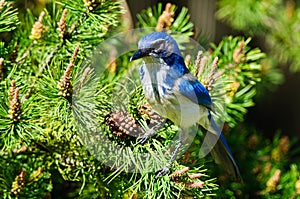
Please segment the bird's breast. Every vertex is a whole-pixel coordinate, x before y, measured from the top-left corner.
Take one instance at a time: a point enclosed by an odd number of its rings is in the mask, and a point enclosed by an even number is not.
[[[159,64],[153,64],[149,65],[145,64],[140,68],[141,77],[141,81],[145,96],[147,100],[150,104],[160,115],[169,119],[179,126],[184,126],[188,127],[195,124],[200,120],[202,116],[207,115],[207,113],[204,114],[203,111],[207,111],[197,104],[193,103],[188,99],[177,91],[174,87],[176,80],[181,77],[175,73],[167,66],[163,66]]]
[[[145,95],[146,99],[150,102],[152,101],[156,103],[161,104],[163,99],[167,97],[168,97],[168,95],[172,94],[172,89],[174,85],[176,79],[177,78],[172,76],[169,67],[163,64],[150,62],[150,63],[145,64],[144,63],[140,69],[140,76],[142,85]]]

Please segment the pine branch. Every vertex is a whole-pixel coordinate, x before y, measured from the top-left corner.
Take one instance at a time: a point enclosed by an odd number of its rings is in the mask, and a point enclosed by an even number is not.
[[[11,2],[7,2],[6,0],[1,0],[0,3],[0,33],[3,32],[8,32],[16,29],[20,22],[19,22],[17,9],[14,9]]]

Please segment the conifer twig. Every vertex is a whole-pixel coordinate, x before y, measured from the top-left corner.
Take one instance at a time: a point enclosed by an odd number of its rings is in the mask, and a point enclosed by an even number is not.
[[[51,51],[49,55],[45,61],[39,69],[36,76],[39,77],[42,73],[43,71],[46,67],[51,61],[53,58],[55,53],[57,52],[59,44],[58,46],[57,44],[57,47],[56,45],[52,51]]]
[[[61,78],[59,83],[58,84],[59,93],[58,94],[66,98],[71,96],[72,92],[71,77],[72,70],[74,67],[75,61],[78,54],[79,48],[79,46],[75,46],[77,47],[75,48],[69,64],[67,68],[64,73],[64,74]]]
[[[11,54],[10,53],[8,60],[9,58],[9,62],[10,61],[14,63],[15,63],[17,58],[18,54],[19,45],[17,44],[15,47],[15,48]]]
[[[50,53],[46,60],[45,61],[39,69],[31,85],[28,89],[24,97],[26,99],[28,99],[30,96],[32,92],[32,90],[35,84],[36,84],[37,78],[39,78],[41,75],[43,71],[49,63],[50,63],[58,49],[59,45],[57,45]]]
[[[33,44],[30,44],[30,45],[20,58],[16,61],[18,63],[16,64],[21,64],[22,61],[26,59],[26,57],[30,55],[30,49],[32,48]]]
[[[20,120],[21,116],[21,104],[19,98],[19,90],[20,90],[16,85],[15,81],[14,80],[11,82],[11,86],[9,91],[10,103],[10,108],[8,112],[9,114],[9,116],[14,122],[18,122]]]
[[[77,94],[79,90],[80,91],[81,90],[88,77],[91,72],[92,69],[89,67],[87,67],[84,71],[81,79],[80,80],[79,84],[74,92],[74,94]]]

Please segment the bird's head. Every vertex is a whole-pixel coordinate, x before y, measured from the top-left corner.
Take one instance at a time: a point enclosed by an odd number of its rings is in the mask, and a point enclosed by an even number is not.
[[[144,57],[149,56],[160,58],[166,58],[173,54],[181,55],[180,51],[176,42],[170,35],[164,32],[153,32],[141,38],[138,43],[138,49],[130,59],[131,61],[134,60]]]

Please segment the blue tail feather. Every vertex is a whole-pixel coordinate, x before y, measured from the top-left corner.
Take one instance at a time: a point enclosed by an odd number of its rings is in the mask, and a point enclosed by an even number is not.
[[[213,134],[216,136],[219,136],[219,138],[215,145],[211,150],[211,154],[217,164],[219,164],[223,166],[226,172],[236,180],[241,182],[243,181],[239,171],[239,169],[231,151],[227,142],[225,138],[222,134],[219,128],[212,117],[210,113],[209,116],[208,116],[212,126],[215,131],[216,132],[207,132]]]

